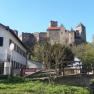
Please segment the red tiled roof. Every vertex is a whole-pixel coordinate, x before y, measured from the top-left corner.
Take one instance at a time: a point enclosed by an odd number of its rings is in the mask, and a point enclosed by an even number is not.
[[[62,28],[58,27],[48,27],[47,31],[48,30],[60,30]]]
[[[65,30],[65,28],[64,27],[60,27],[61,30]]]

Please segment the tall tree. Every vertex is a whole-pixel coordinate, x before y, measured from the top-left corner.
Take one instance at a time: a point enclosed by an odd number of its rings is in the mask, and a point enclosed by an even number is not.
[[[63,59],[62,54],[63,50],[62,45],[58,44],[54,44],[51,49],[51,57],[52,59],[51,66],[55,68],[55,69],[57,76],[59,72],[58,73],[58,69],[61,67],[59,67],[62,57]]]
[[[31,59],[35,60],[40,61],[42,62],[43,60],[42,53],[43,55],[43,50],[44,46],[39,44],[38,42],[34,47],[33,51],[33,55],[32,55]]]
[[[84,73],[86,73],[92,70],[93,68],[94,70],[94,45],[93,45],[89,43],[88,44],[84,44],[73,47],[73,51],[76,56],[80,59],[81,59],[83,67],[82,68]]]
[[[65,46],[63,46],[61,50],[61,55],[60,66],[59,70],[60,68],[63,72],[63,76],[64,74],[64,68],[69,64],[73,63],[74,57],[74,55],[72,51],[69,47]]]
[[[45,48],[46,53],[45,51],[46,55],[45,57],[47,58],[45,58],[47,62],[46,63],[48,66],[50,63],[50,68],[54,68],[57,74],[59,74],[57,73],[61,74],[63,70],[63,76],[64,74],[64,68],[70,63],[72,63],[70,62],[74,60],[74,55],[69,47],[65,46],[63,46],[60,44],[53,44],[55,45],[48,47],[46,44],[46,50]],[[57,71],[58,69],[59,71],[60,72]]]
[[[66,46],[62,46],[61,44],[56,44],[52,45],[47,42],[47,43],[44,44],[46,45],[42,45],[42,46],[38,44],[37,44],[34,52],[36,53],[34,53],[37,60],[43,61],[46,68],[49,69],[53,69],[51,68],[55,69],[56,73],[57,74],[61,74],[63,70],[63,76],[64,74],[64,68],[70,63],[74,60],[74,55],[70,48]]]
[[[44,45],[43,52],[42,56],[44,64],[46,67],[47,68],[49,68],[50,70],[51,64],[51,46],[48,42]]]

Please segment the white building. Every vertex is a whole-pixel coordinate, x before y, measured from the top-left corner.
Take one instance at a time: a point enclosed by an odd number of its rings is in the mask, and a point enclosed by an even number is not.
[[[29,60],[27,62],[27,68],[25,70],[25,75],[30,75],[41,71],[45,69],[43,64],[41,63],[43,62]]]
[[[8,75],[13,74],[18,74],[20,73],[20,69],[26,66],[27,60],[27,55],[26,57],[27,50],[23,43],[21,41],[16,34],[14,30],[11,29],[7,26],[3,26],[5,25],[0,24],[0,74]],[[13,43],[14,45],[14,49],[12,52],[10,49],[10,44]]]
[[[44,65],[41,63],[43,62],[35,61],[28,60],[27,63],[27,68],[31,68],[40,69],[44,69]]]

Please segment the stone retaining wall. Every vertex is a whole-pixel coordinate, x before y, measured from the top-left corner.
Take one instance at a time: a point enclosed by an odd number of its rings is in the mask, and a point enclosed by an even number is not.
[[[85,86],[89,86],[91,78],[92,79],[94,79],[94,75],[71,75],[69,76],[65,76],[59,77],[56,79],[55,80],[56,83],[61,84],[67,84],[70,85],[68,84],[72,85]]]

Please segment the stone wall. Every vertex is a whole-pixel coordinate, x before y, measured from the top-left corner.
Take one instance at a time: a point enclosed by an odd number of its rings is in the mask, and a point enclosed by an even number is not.
[[[61,84],[75,85],[82,86],[89,86],[91,78],[92,79],[94,79],[94,75],[72,75],[68,76],[58,77],[55,81],[56,83]]]
[[[60,36],[59,31],[48,31],[48,34],[51,45],[55,44],[56,43],[60,43]]]

